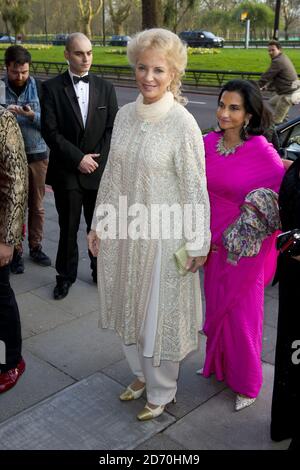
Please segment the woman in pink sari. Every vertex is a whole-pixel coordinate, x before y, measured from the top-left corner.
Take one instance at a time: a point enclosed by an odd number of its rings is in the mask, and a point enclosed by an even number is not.
[[[200,371],[206,378],[215,373],[217,380],[224,380],[231,389],[237,394],[235,406],[236,411],[252,404],[259,393],[262,383],[262,370],[261,361],[263,318],[264,287],[271,279],[275,269],[276,262],[275,239],[276,233],[264,239],[256,256],[243,256],[234,264],[230,263],[222,240],[223,232],[241,215],[241,208],[248,193],[259,188],[269,188],[277,193],[284,173],[284,168],[278,153],[262,134],[270,125],[270,113],[264,106],[261,94],[256,84],[242,80],[232,80],[223,87],[218,99],[217,119],[221,132],[210,132],[205,139],[207,181],[211,207],[211,225],[212,239],[211,250],[205,266],[204,284],[206,301],[206,313],[204,331],[207,337],[206,355],[204,368]]]

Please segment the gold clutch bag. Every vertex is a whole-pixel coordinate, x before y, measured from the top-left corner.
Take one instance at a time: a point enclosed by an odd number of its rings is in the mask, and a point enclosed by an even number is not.
[[[187,274],[189,271],[186,270],[186,265],[188,258],[188,254],[185,248],[185,245],[180,248],[174,253],[175,263],[179,274],[183,276]]]

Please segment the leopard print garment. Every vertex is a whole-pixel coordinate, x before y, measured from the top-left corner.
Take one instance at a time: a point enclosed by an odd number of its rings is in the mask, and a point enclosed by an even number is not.
[[[16,120],[12,114],[4,108],[0,106],[0,242],[12,245],[16,245],[21,242],[22,234],[22,228],[25,218],[25,214],[27,202],[28,186],[28,175],[27,162],[22,135]]]

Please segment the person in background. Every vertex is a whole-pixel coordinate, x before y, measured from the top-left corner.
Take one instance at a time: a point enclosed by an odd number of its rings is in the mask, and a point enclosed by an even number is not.
[[[299,450],[300,440],[300,323],[299,307],[300,301],[299,281],[300,277],[300,256],[292,256],[286,252],[279,254],[276,279],[279,283],[279,305],[275,362],[275,369],[271,416],[271,438],[275,441],[292,438],[291,449]],[[297,159],[287,171],[281,185],[279,195],[279,206],[283,232],[295,229],[300,229],[300,159]]]
[[[143,421],[155,418],[162,414],[167,403],[175,399],[180,361],[190,352],[198,348],[198,329],[201,313],[201,298],[198,269],[205,262],[210,244],[209,217],[209,204],[206,184],[203,142],[200,129],[192,115],[184,108],[180,90],[180,78],[184,72],[187,60],[187,49],[177,35],[167,30],[154,28],[137,34],[127,46],[128,59],[134,68],[136,80],[140,93],[136,101],[121,108],[116,118],[108,164],[100,184],[91,231],[88,236],[89,247],[98,257],[98,281],[100,305],[100,325],[115,330],[122,339],[124,351],[135,379],[119,397],[123,401],[138,399],[146,389],[147,395],[147,405],[138,413],[137,418]],[[111,205],[121,219],[129,223],[132,219],[129,213],[141,204],[148,215],[138,233],[131,232],[128,224],[128,232],[107,238],[107,227],[101,228],[101,213],[103,205]],[[167,234],[161,226],[167,220],[163,215],[163,208],[178,207],[185,227],[176,235],[172,222]],[[177,269],[173,256],[182,246],[187,249],[186,276],[182,276]],[[198,223],[199,231],[195,230],[196,239],[189,235],[189,229],[194,229],[193,220]],[[120,195],[126,197],[128,209],[124,211],[119,200]],[[187,205],[192,209],[191,217],[183,217]],[[151,216],[151,211],[161,207],[158,217]],[[197,206],[201,210],[196,218]]]
[[[271,119],[270,112],[266,109],[259,89],[256,84],[242,80],[233,80],[225,84],[218,97],[217,118],[220,130],[205,135],[206,168],[211,210],[211,223],[212,241],[210,253],[204,267],[204,287],[206,303],[206,312],[203,330],[207,337],[206,355],[203,369],[197,371],[207,377],[215,373],[218,380],[223,380],[236,393],[235,410],[240,410],[253,403],[258,395],[262,384],[262,368],[261,363],[264,286],[271,280],[276,263],[276,253],[274,241],[275,234],[269,235],[276,227],[276,221],[268,220],[275,216],[279,228],[279,216],[276,196],[284,173],[283,163],[273,146],[263,136],[264,129],[269,128]],[[231,243],[236,244],[237,251],[224,248]],[[235,255],[242,252],[242,256]]]
[[[57,277],[53,295],[56,300],[62,299],[68,295],[69,289],[77,278],[78,256],[77,234],[79,227],[82,209],[84,214],[88,233],[90,229],[99,183],[106,164],[114,119],[118,109],[115,91],[113,85],[97,76],[89,73],[92,62],[92,46],[90,41],[83,33],[73,33],[67,37],[65,49],[65,57],[69,64],[69,69],[62,74],[43,83],[42,122],[42,134],[50,149],[49,164],[47,175],[47,182],[53,187],[56,207],[59,218],[60,234],[56,262]],[[97,282],[96,258],[89,252],[93,281]]]
[[[45,181],[48,163],[48,159],[47,146],[41,135],[41,130],[40,123],[41,119],[40,98],[40,83],[32,77],[30,75],[31,56],[27,49],[19,45],[13,45],[6,49],[5,54],[6,76],[4,79],[6,91],[6,106],[16,117],[21,130],[24,141],[28,164],[29,180],[28,203],[28,222],[27,227],[30,258],[36,263],[41,266],[51,266],[51,260],[42,250],[43,231],[45,216],[45,211],[43,205],[43,200],[45,193]],[[11,264],[11,271],[16,274],[24,273],[24,268],[22,242],[15,248],[13,258]]]
[[[300,80],[298,79],[298,75],[292,62],[282,51],[281,44],[277,41],[273,40],[268,43],[268,50],[271,60],[271,64],[267,71],[263,73],[258,83],[262,91],[269,86],[276,91],[269,101],[270,106],[273,108],[274,114],[273,119],[275,124],[279,124],[285,120],[289,110],[292,105],[300,103]]]
[[[26,209],[28,184],[28,173],[27,162],[23,140],[18,124],[12,114],[1,106],[0,111],[0,338],[1,354],[4,350],[4,357],[0,356],[0,393],[6,392],[16,384],[25,369],[25,362],[21,354],[22,344],[20,316],[14,293],[10,285],[9,278],[10,269],[9,265],[12,259],[14,246],[19,244],[21,238]]]

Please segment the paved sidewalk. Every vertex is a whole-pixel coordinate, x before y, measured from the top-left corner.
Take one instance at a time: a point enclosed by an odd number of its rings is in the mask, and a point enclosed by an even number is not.
[[[201,334],[199,351],[192,354],[182,363],[176,405],[169,405],[166,412],[157,419],[143,423],[137,421],[134,415],[143,407],[144,399],[128,403],[119,402],[118,395],[132,378],[119,341],[114,333],[98,329],[97,290],[91,279],[84,227],[82,223],[79,236],[79,250],[80,262],[77,282],[71,288],[68,296],[61,301],[52,300],[52,294],[56,273],[53,267],[46,268],[38,267],[25,254],[25,273],[10,278],[18,300],[23,326],[23,351],[27,366],[26,373],[12,390],[0,396],[0,449],[96,449],[100,450],[125,449],[163,450],[242,449],[286,449],[290,441],[274,444],[269,437],[270,412],[273,377],[274,351],[276,336],[277,288],[268,288],[265,297],[266,302],[263,353],[264,385],[260,396],[254,405],[239,412],[234,412],[234,394],[221,383],[198,376],[194,372],[204,363],[205,337]],[[46,216],[44,250],[51,257],[54,264],[58,238],[57,216],[52,193],[48,192],[45,197]]]

